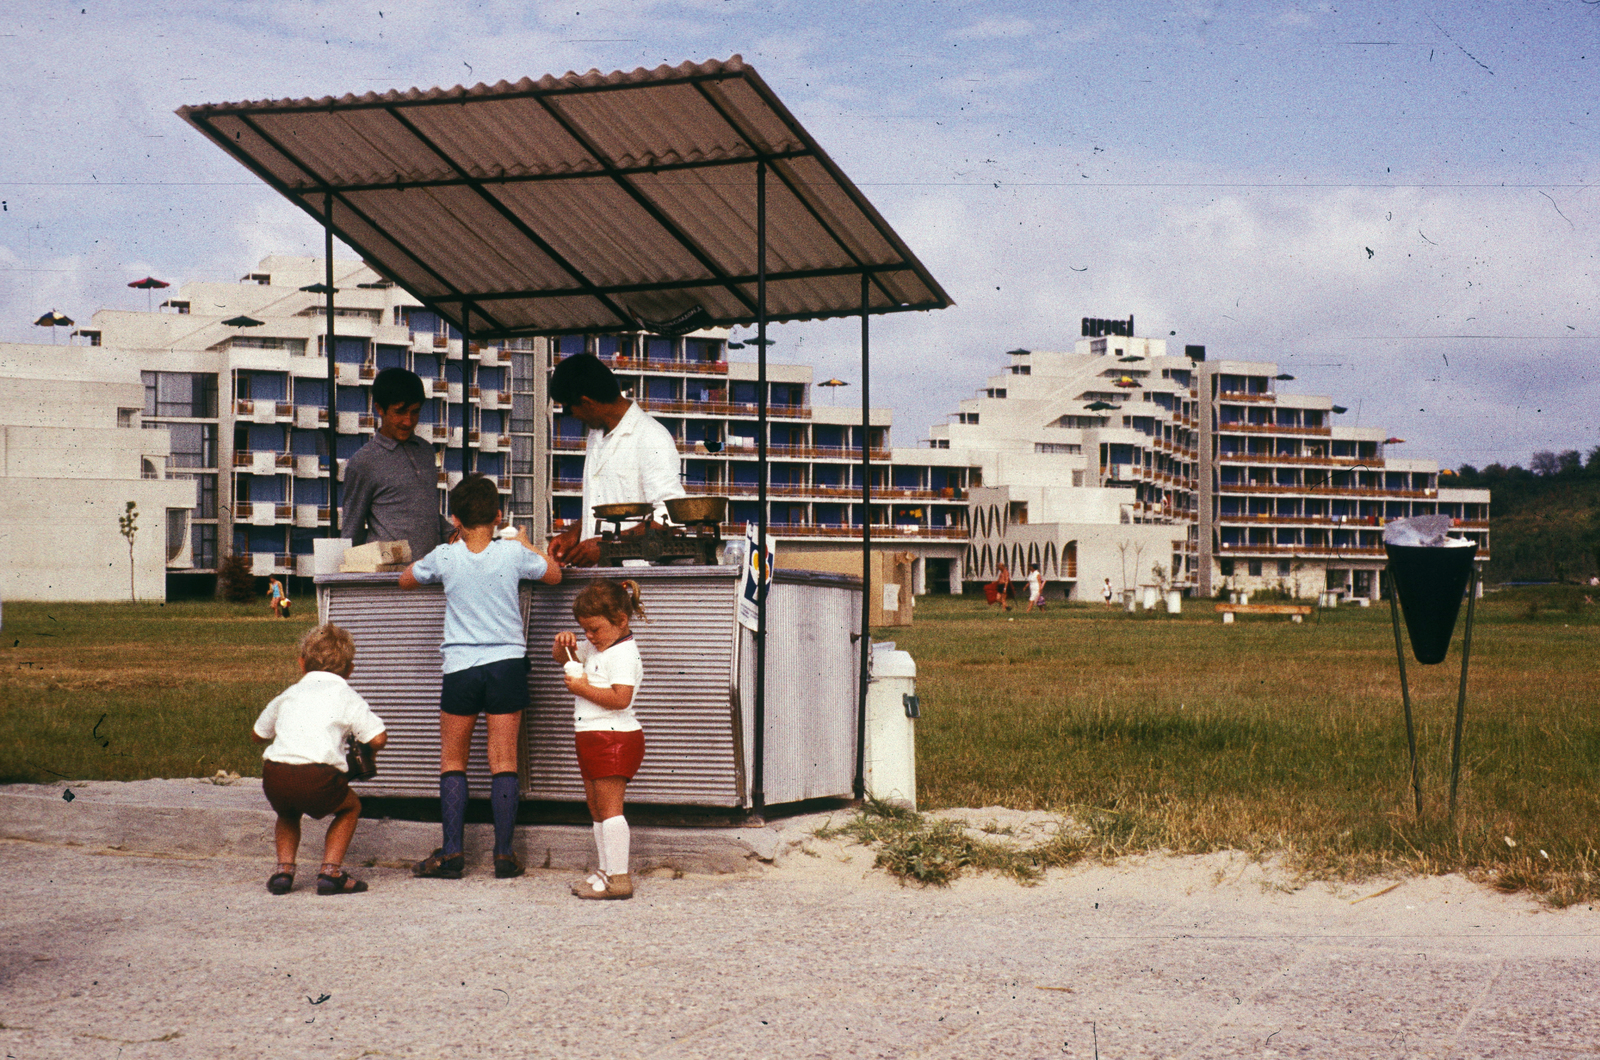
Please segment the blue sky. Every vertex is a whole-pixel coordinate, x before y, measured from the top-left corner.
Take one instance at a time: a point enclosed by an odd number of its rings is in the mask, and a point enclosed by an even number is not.
[[[1007,348],[1070,349],[1080,316],[1136,317],[1140,332],[1207,346],[1212,356],[1277,360],[1305,391],[1331,394],[1360,422],[1409,439],[1405,453],[1455,463],[1524,462],[1532,451],[1600,445],[1600,335],[1595,258],[1600,235],[1600,164],[1596,158],[1600,4],[1586,0],[1485,3],[813,3],[735,0],[610,3],[227,2],[43,3],[0,15],[0,108],[8,134],[0,178],[0,341],[49,341],[30,321],[52,307],[84,321],[99,307],[143,307],[129,279],[237,279],[267,253],[321,253],[320,231],[172,114],[182,104],[478,83],[594,68],[605,71],[743,54],[898,230],[959,304],[941,313],[889,318],[874,325],[873,402],[895,408],[897,442],[910,445],[998,368]],[[772,356],[859,381],[854,323],[779,327]]]

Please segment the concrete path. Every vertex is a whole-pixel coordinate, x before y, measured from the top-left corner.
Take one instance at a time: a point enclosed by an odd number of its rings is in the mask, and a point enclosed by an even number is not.
[[[0,1037],[6,1058],[279,1057],[889,1057],[972,1058],[1301,1057],[1575,1058],[1600,1056],[1600,920],[1589,906],[1556,912],[1449,877],[1375,882],[1354,888],[1288,888],[1281,875],[1239,857],[1145,858],[1055,872],[1038,888],[992,879],[961,880],[947,890],[904,889],[875,870],[863,848],[812,840],[741,874],[642,877],[633,902],[587,904],[566,893],[572,874],[543,870],[506,882],[479,872],[459,882],[413,880],[402,867],[359,870],[373,890],[357,897],[317,898],[305,873],[294,894],[273,898],[263,888],[270,860],[226,855],[161,856],[6,839],[4,900],[0,915]]]

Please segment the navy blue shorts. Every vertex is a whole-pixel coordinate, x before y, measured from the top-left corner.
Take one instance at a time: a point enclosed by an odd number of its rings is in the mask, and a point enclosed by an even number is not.
[[[493,715],[514,713],[526,709],[528,698],[528,674],[531,666],[525,656],[488,663],[443,675],[440,710],[451,715],[473,717],[481,713]]]

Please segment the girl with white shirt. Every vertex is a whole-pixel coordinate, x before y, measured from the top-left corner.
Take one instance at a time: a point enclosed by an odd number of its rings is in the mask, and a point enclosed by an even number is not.
[[[632,898],[633,890],[629,868],[630,828],[623,814],[626,785],[642,763],[645,742],[633,706],[642,678],[642,661],[630,629],[630,618],[644,615],[637,582],[602,580],[589,583],[574,599],[573,611],[587,641],[580,645],[575,634],[563,631],[554,638],[553,659],[566,665],[565,685],[575,695],[575,743],[600,861],[597,872],[572,886],[572,891],[578,898],[609,900]]]

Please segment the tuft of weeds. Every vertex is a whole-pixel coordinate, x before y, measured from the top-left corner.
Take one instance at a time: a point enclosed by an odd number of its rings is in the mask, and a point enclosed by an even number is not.
[[[1090,848],[1080,839],[1061,831],[1041,844],[1020,849],[973,837],[960,821],[929,817],[901,807],[869,799],[850,822],[839,828],[817,830],[820,838],[845,836],[876,850],[874,865],[905,883],[943,887],[970,871],[1000,875],[1029,886],[1038,882],[1047,868],[1064,866],[1080,860]]]

